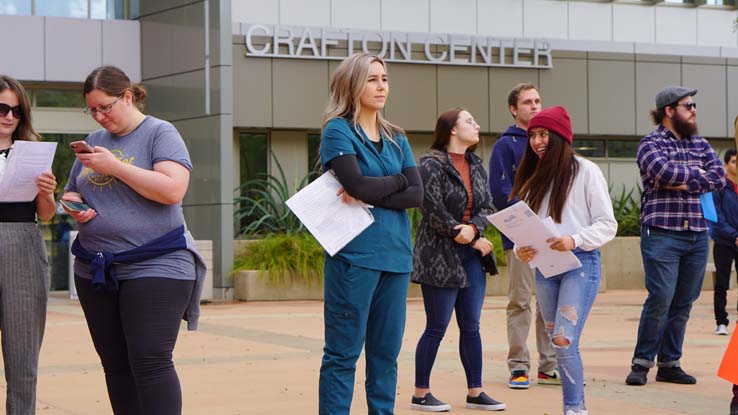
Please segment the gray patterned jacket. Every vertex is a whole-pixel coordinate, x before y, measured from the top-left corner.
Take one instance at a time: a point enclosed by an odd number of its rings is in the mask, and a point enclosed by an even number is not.
[[[454,227],[462,223],[463,214],[468,201],[465,185],[460,175],[453,165],[447,153],[436,150],[430,150],[421,157],[419,168],[424,188],[424,197],[421,209],[423,216],[417,234],[414,248],[412,282],[447,288],[463,288],[469,285],[461,261],[456,253],[454,238],[458,232]],[[493,212],[492,198],[488,186],[488,177],[481,160],[475,153],[467,151],[466,157],[469,162],[473,196],[470,223],[474,225],[482,236],[488,222],[485,217]]]

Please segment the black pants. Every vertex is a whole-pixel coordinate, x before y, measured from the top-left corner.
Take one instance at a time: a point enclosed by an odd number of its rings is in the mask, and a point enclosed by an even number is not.
[[[109,397],[115,415],[179,415],[182,411],[182,399],[180,383],[171,358],[184,312],[189,303],[195,282],[162,278],[144,278],[122,281],[118,291],[97,290],[92,287],[91,280],[75,277],[77,291],[95,348],[101,360],[105,375]]]
[[[714,313],[717,326],[723,324],[728,325],[729,322],[726,310],[726,301],[727,292],[729,288],[731,269],[735,262],[738,271],[738,248],[734,247],[729,247],[715,243],[713,246],[713,258],[716,269],[714,285]]]

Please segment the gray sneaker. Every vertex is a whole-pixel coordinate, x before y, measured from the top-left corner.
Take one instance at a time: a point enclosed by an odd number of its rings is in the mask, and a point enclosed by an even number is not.
[[[420,411],[431,412],[443,412],[451,410],[451,405],[448,404],[441,401],[436,398],[429,392],[424,397],[420,398],[413,396],[411,403],[411,409]]]
[[[466,407],[470,409],[476,409],[490,411],[500,411],[506,409],[506,405],[488,396],[485,392],[481,392],[479,396],[475,397],[471,397],[467,395],[466,400]]]

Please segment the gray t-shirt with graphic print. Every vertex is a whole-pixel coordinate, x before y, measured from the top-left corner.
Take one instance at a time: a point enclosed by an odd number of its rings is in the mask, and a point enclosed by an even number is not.
[[[135,248],[161,236],[185,223],[181,203],[166,205],[147,199],[115,177],[96,173],[75,160],[65,190],[80,193],[84,202],[97,211],[97,216],[88,222],[79,224],[79,238],[83,247],[89,251],[117,253]],[[102,146],[111,151],[119,160],[143,169],[153,170],[153,165],[162,161],[174,161],[192,171],[192,165],[184,141],[173,125],[148,115],[137,128],[123,136],[116,136],[103,129],[92,133],[85,139],[90,146]],[[185,280],[195,280],[195,266],[192,254],[187,249],[133,264],[114,264],[117,278],[121,280],[145,277],[160,277]],[[92,279],[87,263],[75,260],[74,273],[83,278]]]

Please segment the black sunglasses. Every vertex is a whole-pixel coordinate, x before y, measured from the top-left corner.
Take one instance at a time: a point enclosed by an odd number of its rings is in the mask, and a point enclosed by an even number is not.
[[[22,118],[21,107],[20,105],[12,107],[6,104],[2,103],[0,103],[0,117],[6,117],[8,113],[12,112],[13,116],[17,119],[21,119]]]
[[[682,106],[686,108],[689,111],[697,108],[697,104],[694,102],[687,102],[689,103],[677,104],[675,105],[678,106]]]

